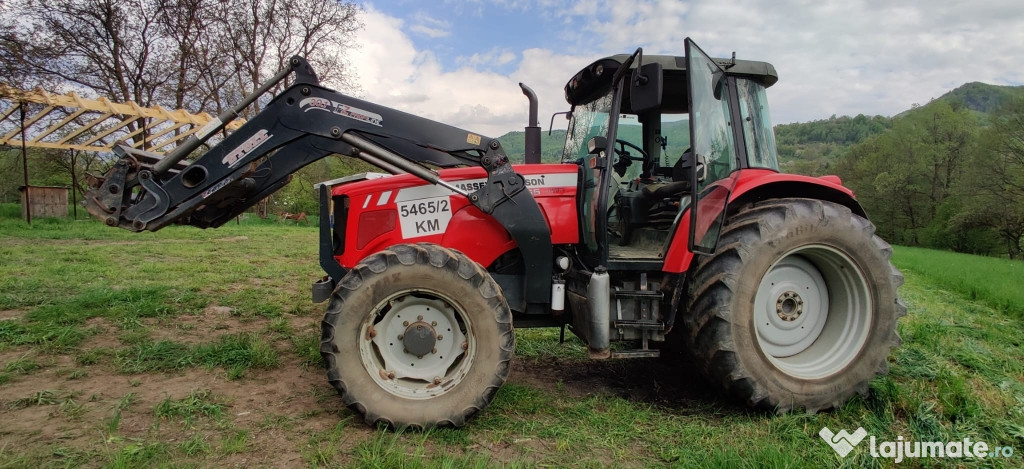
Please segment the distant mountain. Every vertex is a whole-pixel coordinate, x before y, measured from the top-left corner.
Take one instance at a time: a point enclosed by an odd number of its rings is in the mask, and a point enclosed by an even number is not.
[[[776,139],[781,168],[786,172],[818,176],[830,173],[836,159],[850,147],[872,136],[880,134],[892,127],[892,118],[881,116],[868,117],[862,114],[855,117],[843,116],[803,123],[784,124],[775,126]]]
[[[984,114],[991,113],[1014,98],[1024,97],[1024,86],[1007,86],[993,85],[977,82],[972,82],[963,85],[943,95],[936,99],[950,101],[951,104],[963,106],[973,111]]]
[[[667,153],[672,155],[681,154],[689,147],[689,128],[686,120],[666,123],[662,129],[662,134],[668,142],[666,148]],[[541,146],[542,162],[549,163],[560,162],[566,135],[566,130],[553,130],[549,136],[547,131],[541,131]],[[514,163],[524,162],[525,148],[525,136],[523,131],[514,131],[498,137],[506,153]],[[620,136],[628,141],[637,142],[641,140],[639,127],[620,127]]]
[[[541,150],[542,162],[547,163],[555,163],[560,162],[566,134],[566,130],[558,130],[552,131],[550,136],[545,129],[541,134]],[[525,148],[525,132],[521,131],[513,131],[497,138],[501,143],[503,148],[513,163],[520,163],[524,162]]]
[[[854,117],[843,116],[803,123],[777,125],[775,129],[781,164],[784,171],[812,175],[828,174],[833,171],[836,161],[851,147],[869,138],[880,134],[892,128],[894,120],[912,116],[919,112],[925,112],[930,104],[937,102],[947,102],[955,108],[966,108],[978,115],[980,123],[985,124],[987,116],[1011,100],[1024,97],[1024,86],[1002,86],[971,82],[950,91],[922,106],[915,106],[892,117],[877,116],[869,117],[861,115]]]

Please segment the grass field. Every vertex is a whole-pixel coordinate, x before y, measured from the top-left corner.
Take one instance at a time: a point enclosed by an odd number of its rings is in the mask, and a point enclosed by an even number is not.
[[[904,344],[890,356],[890,374],[875,380],[870,395],[831,413],[777,415],[751,411],[720,395],[688,365],[656,360],[591,362],[577,339],[558,344],[558,330],[519,330],[513,373],[491,406],[462,429],[396,433],[369,428],[343,405],[325,379],[317,351],[322,306],[309,302],[309,283],[322,275],[316,262],[316,229],[250,219],[212,231],[173,226],[157,233],[132,234],[90,221],[35,220],[31,227],[10,216],[0,220],[0,467],[204,467],[209,466],[506,467],[887,467],[893,460],[871,458],[864,442],[842,459],[817,436],[822,427],[852,431],[861,426],[879,440],[958,441],[967,438],[1016,449],[1013,457],[979,460],[909,459],[901,467],[1024,467],[1024,358],[1020,263],[899,248],[894,259],[908,279],[901,291],[910,311],[899,325]]]
[[[981,260],[976,256],[951,252],[907,247],[901,247],[896,250],[894,259],[901,269],[914,272],[924,276],[931,282],[946,289],[960,293],[969,299],[976,300],[993,308],[1019,318],[1024,318],[1024,262],[1005,259],[985,258]]]

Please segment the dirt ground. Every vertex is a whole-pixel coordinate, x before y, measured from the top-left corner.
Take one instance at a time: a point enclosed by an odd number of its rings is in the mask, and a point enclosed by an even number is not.
[[[28,347],[11,347],[0,353],[0,363],[29,360],[42,366],[23,374],[15,374],[0,390],[0,456],[29,454],[52,461],[67,449],[94,454],[88,461],[104,462],[103,452],[123,448],[125,444],[158,442],[177,447],[197,434],[213,448],[208,460],[224,466],[249,465],[287,467],[307,465],[313,439],[345,421],[344,437],[338,444],[343,462],[345,450],[374,435],[376,429],[366,425],[352,412],[345,408],[319,366],[304,364],[287,338],[272,342],[282,359],[278,367],[267,370],[250,369],[242,379],[230,380],[224,369],[195,367],[172,373],[123,374],[118,371],[110,354],[94,365],[79,365],[75,355],[44,354]],[[657,359],[602,361],[515,359],[509,382],[575,397],[604,393],[659,406],[670,412],[686,413],[686,408],[716,400],[703,383],[690,378],[697,370],[681,370]],[[148,321],[145,328],[153,340],[167,339],[186,344],[210,342],[222,334],[262,330],[268,321],[233,318],[228,308],[210,306],[202,315]],[[181,419],[158,418],[153,410],[166,399],[179,400],[198,390],[209,391],[211,398],[225,407],[220,419],[198,418],[187,424]],[[81,345],[79,353],[124,347],[117,337],[118,327],[98,317],[86,325],[97,332]],[[318,334],[318,321],[306,316],[290,316],[287,321],[296,334]],[[483,448],[498,461],[516,456],[506,447]],[[224,449],[232,437],[244,432],[246,442],[241,450]],[[15,320],[21,311],[2,311],[0,320]]]

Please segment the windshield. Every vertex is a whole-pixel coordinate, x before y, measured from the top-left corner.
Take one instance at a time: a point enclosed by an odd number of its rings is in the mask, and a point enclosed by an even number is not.
[[[610,88],[607,93],[599,98],[589,103],[578,106],[573,110],[562,157],[562,163],[574,163],[587,158],[587,141],[594,136],[606,136],[610,119],[610,111],[612,104],[612,91]]]

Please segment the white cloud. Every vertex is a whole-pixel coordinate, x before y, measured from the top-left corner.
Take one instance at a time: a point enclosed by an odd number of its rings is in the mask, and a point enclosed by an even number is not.
[[[453,32],[453,25],[424,14],[413,14],[408,24],[368,7],[363,19],[366,26],[360,36],[364,48],[351,56],[367,99],[492,136],[525,126],[527,105],[517,85],[521,80],[540,95],[542,124],[546,126],[551,112],[567,110],[561,87],[576,70],[599,57],[643,47],[646,53],[683,55],[683,37],[692,36],[711,56],[727,57],[735,50],[738,58],[769,61],[776,67],[781,79],[769,92],[776,123],[822,119],[834,114],[895,114],[939,96],[965,82],[978,81],[996,84],[1024,84],[1024,12],[1015,0],[903,2],[872,0],[758,2],[753,0],[639,0],[628,2],[603,0],[551,1],[480,0],[456,5],[471,15],[488,14],[489,8],[515,8],[558,20],[541,24],[559,29],[532,32],[545,40],[545,48],[516,49],[512,41],[483,52],[467,50],[454,61],[458,69],[445,69],[431,50],[417,48],[411,37],[425,32],[422,28]],[[512,73],[495,73],[484,70],[500,66],[516,68]]]
[[[424,25],[412,25],[409,29],[414,32],[431,38],[435,38],[446,37],[450,35],[449,31],[436,28],[432,28]]]
[[[450,36],[450,22],[437,19],[422,11],[417,11],[413,16],[413,20],[416,24],[409,27],[409,31],[432,38],[437,38]]]
[[[474,67],[491,67],[502,66],[510,63],[517,59],[516,54],[506,49],[500,50],[495,48],[483,53],[475,53],[468,57],[457,57],[455,62],[461,65]]]
[[[600,40],[601,54],[643,46],[648,53],[683,54],[683,36],[691,36],[712,55],[727,56],[735,50],[739,58],[772,62],[780,75],[779,84],[768,92],[777,123],[825,118],[832,114],[875,114],[892,115],[939,96],[965,82],[980,81],[996,84],[1018,84],[1024,81],[1024,51],[1018,46],[1024,42],[1024,12],[1017,1],[997,0],[974,2],[943,0],[924,2],[891,2],[882,0],[800,1],[761,2],[750,0],[723,0],[688,2],[669,0],[643,0],[628,2],[609,0],[579,0],[556,13],[588,26],[584,38]]]
[[[484,60],[483,56],[476,59],[468,58],[466,64],[455,70],[445,71],[431,51],[417,49],[408,35],[404,22],[368,7],[361,18],[366,27],[360,33],[360,49],[350,52],[351,62],[358,75],[358,82],[363,99],[493,137],[527,126],[528,103],[517,83],[524,82],[539,94],[541,121],[546,121],[553,112],[567,110],[562,90],[565,81],[580,68],[590,62],[591,58],[556,54],[550,50],[532,49],[523,51],[516,70],[506,75],[474,69],[471,62]],[[516,55],[510,51],[491,51],[486,60],[497,65],[515,62]]]

